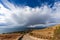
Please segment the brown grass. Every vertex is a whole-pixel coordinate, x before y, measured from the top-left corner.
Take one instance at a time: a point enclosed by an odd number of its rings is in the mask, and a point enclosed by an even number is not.
[[[18,38],[19,37],[23,35],[19,33],[16,34],[0,34],[0,40],[17,40]]]
[[[60,24],[59,25],[55,25],[56,26],[48,27],[49,28],[41,29],[41,30],[34,30],[31,33],[29,33],[29,35],[33,36],[38,38],[41,38],[41,39],[55,40],[56,37],[57,39],[60,38],[60,29],[59,29],[60,28]],[[60,40],[60,39],[59,39]]]
[[[60,24],[58,25],[57,25],[43,29],[35,30],[25,32],[21,32],[20,34],[20,32],[16,32],[5,34],[0,34],[0,40],[17,40],[23,35],[27,34],[27,33],[31,36],[43,39],[54,40],[60,40]]]

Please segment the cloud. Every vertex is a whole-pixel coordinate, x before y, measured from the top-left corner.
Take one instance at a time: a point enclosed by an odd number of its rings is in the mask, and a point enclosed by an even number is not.
[[[60,3],[59,2],[56,2],[54,5],[53,8],[50,8],[48,5],[43,5],[41,7],[32,8],[28,6],[17,6],[17,5],[15,5],[9,2],[8,0],[1,0],[3,2],[3,4],[0,3],[0,14],[2,14],[3,15],[3,18],[1,18],[1,22],[0,22],[0,25],[2,23],[2,24],[7,24],[5,26],[2,26],[0,28],[13,28],[18,26],[23,27],[23,26],[38,25],[38,24],[60,23]],[[4,7],[7,6],[8,8]],[[4,5],[6,5],[4,6]],[[3,4],[4,4],[4,5]],[[3,20],[2,20],[3,19]]]

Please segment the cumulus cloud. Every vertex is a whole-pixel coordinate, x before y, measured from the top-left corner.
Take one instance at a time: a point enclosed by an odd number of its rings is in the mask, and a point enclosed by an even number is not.
[[[24,26],[38,25],[38,24],[60,23],[60,3],[59,2],[57,2],[54,4],[53,8],[50,8],[48,5],[43,5],[41,7],[32,8],[28,6],[23,6],[23,7],[22,6],[18,6],[11,3],[8,0],[1,0],[3,2],[3,4],[0,3],[0,13],[4,17],[0,19],[1,21],[0,24],[6,24],[0,27],[0,28],[13,28],[18,26],[23,27]],[[8,8],[4,7],[7,6]],[[6,5],[4,6],[4,5]],[[4,4],[4,5],[3,5]],[[1,16],[0,17],[1,17]]]

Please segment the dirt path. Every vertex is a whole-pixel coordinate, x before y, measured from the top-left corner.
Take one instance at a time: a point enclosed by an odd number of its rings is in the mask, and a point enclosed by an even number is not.
[[[17,40],[22,40],[22,39],[24,35],[23,35],[19,37],[18,36]]]
[[[28,35],[23,35],[25,36],[21,39],[24,40],[48,40],[46,39],[42,39],[31,36],[27,34]]]

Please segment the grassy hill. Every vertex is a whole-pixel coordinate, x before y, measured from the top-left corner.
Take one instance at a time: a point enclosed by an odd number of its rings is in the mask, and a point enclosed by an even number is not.
[[[23,36],[27,34],[33,37],[40,38],[41,39],[54,40],[60,40],[60,24],[53,26],[43,29],[37,29],[39,30],[35,29],[37,30],[33,29],[25,31],[19,31],[21,32],[17,31],[19,32],[13,32],[0,34],[0,40],[18,40],[21,36],[23,39],[22,35]],[[28,36],[27,35],[27,37],[28,37]]]
[[[44,29],[38,30],[34,30],[28,34],[30,35],[38,38],[51,40],[60,40],[60,24],[58,25],[52,26]]]

